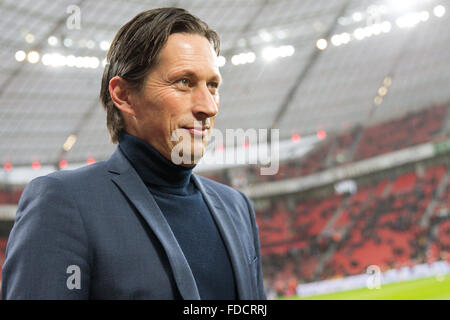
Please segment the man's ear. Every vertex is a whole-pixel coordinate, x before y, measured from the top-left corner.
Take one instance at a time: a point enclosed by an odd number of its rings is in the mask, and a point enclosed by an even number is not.
[[[131,89],[124,79],[118,76],[115,76],[110,80],[109,85],[109,92],[112,100],[118,109],[127,114],[132,116],[136,115],[135,111],[131,103],[130,104],[131,98]]]

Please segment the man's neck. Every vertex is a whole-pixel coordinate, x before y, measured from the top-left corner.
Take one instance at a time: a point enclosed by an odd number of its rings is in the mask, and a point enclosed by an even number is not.
[[[195,165],[184,166],[175,164],[166,158],[155,148],[143,140],[123,131],[119,136],[119,147],[136,170],[141,178],[147,185],[159,188],[172,190],[176,193],[186,191],[191,179],[192,171]]]

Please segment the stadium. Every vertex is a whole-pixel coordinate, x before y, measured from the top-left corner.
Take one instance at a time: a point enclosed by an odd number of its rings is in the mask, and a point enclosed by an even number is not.
[[[70,1],[28,0],[20,1],[2,0],[0,6],[0,164],[0,270],[3,263],[8,239],[23,190],[32,179],[56,171],[75,169],[108,159],[116,148],[109,140],[105,113],[98,98],[107,51],[118,29],[139,12],[152,8],[174,6],[186,9],[203,20],[220,35],[221,108],[215,123],[217,132],[234,131],[234,139],[212,139],[202,160],[194,169],[195,173],[239,190],[252,200],[259,232],[265,293],[269,299],[385,299],[450,299],[450,50],[450,0],[338,0],[292,0],[198,1],[90,0]]]

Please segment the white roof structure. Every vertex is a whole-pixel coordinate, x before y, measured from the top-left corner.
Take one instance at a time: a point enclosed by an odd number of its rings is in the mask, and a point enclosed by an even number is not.
[[[182,0],[178,1],[60,0],[1,0],[0,8],[0,164],[10,163],[14,166],[30,166],[33,161],[57,166],[64,151],[63,147],[69,136],[76,136],[76,141],[63,158],[70,163],[84,163],[91,157],[97,160],[107,159],[115,147],[109,140],[104,112],[98,99],[104,59],[110,42],[121,26],[141,11],[156,7],[177,6],[185,8],[205,21],[220,34],[222,43],[221,53],[226,61],[221,71],[224,81],[221,91],[221,108],[216,123],[217,129],[236,128],[280,128],[280,139],[286,139],[295,133],[305,136],[324,130],[331,133],[340,131],[358,124],[371,124],[450,100],[450,1],[442,0],[333,0]]]

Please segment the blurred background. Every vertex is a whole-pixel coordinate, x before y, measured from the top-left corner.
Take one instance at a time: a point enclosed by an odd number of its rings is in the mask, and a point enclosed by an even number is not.
[[[23,188],[32,178],[58,170],[67,170],[108,159],[116,146],[110,143],[104,113],[98,98],[106,54],[113,37],[122,25],[140,12],[154,7],[179,6],[200,17],[219,33],[222,42],[219,60],[224,81],[221,91],[221,108],[216,123],[216,129],[279,129],[280,165],[276,175],[261,175],[261,165],[233,163],[196,166],[196,172],[241,190],[253,200],[260,232],[264,279],[268,298],[413,298],[450,299],[450,196],[450,0],[181,0],[177,1],[113,0],[0,0],[0,269],[4,258],[7,240]],[[231,150],[247,154],[255,153],[255,146],[246,140],[241,145],[211,144],[207,157],[219,156]]]

